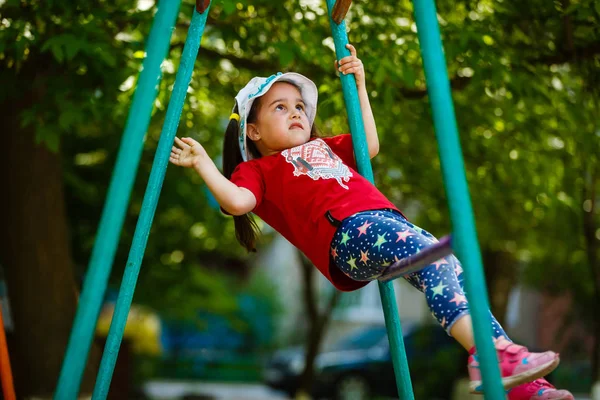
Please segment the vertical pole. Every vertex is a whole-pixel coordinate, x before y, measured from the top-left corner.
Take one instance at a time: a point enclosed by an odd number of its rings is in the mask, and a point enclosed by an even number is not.
[[[123,278],[102,359],[92,398],[96,400],[103,400],[107,397],[126,323],[142,261],[166,171],[173,142],[175,137],[200,44],[206,23],[209,7],[201,14],[194,10],[183,51],[174,86],[150,175]]]
[[[0,300],[0,379],[2,384],[3,400],[15,400],[16,398],[8,350],[5,333],[3,317],[2,316],[2,303]]]
[[[393,286],[393,282],[382,283],[378,282],[386,324],[399,396],[401,400],[414,400],[414,396],[411,382],[409,369],[404,346],[402,330]],[[373,174],[370,160],[356,83],[352,74],[350,75],[340,75],[352,139],[359,172],[372,183],[374,183]],[[335,45],[337,60],[351,54],[346,47],[348,40],[345,21],[338,25],[330,16],[336,0],[327,0],[330,24]]]
[[[105,293],[128,204],[143,147],[143,138],[148,128],[161,74],[160,66],[168,50],[171,35],[179,9],[181,0],[161,0],[146,45],[146,57],[144,61],[128,116],[107,197],[79,301],[78,307],[55,393],[55,399],[68,400],[77,398],[83,374],[94,335],[96,324]]]
[[[466,293],[471,311],[485,395],[485,399],[504,400],[505,396],[498,367],[496,352],[492,342],[492,330],[489,318],[489,306],[474,218],[467,183],[448,77],[444,56],[434,0],[414,0],[414,11],[427,83],[428,92],[431,105],[438,144],[445,188],[448,198],[453,230],[453,241],[454,247],[464,266]]]

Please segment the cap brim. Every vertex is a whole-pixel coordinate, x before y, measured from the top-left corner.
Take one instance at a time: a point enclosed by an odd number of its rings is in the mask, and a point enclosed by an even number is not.
[[[280,73],[268,78],[262,78],[266,81],[259,84],[261,77],[256,83],[258,87],[252,87],[252,83],[256,78],[250,81],[249,83],[236,97],[240,118],[240,151],[244,160],[247,161],[253,158],[247,146],[247,137],[246,133],[247,125],[246,121],[255,99],[266,94],[273,84],[277,82],[288,82],[293,84],[298,87],[305,103],[306,114],[312,128],[316,114],[316,110],[318,99],[318,91],[316,86],[313,81],[298,73],[291,72],[289,73]],[[250,93],[247,92],[250,88]]]

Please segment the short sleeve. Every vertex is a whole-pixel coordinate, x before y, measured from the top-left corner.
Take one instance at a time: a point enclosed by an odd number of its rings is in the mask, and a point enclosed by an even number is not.
[[[242,162],[237,166],[232,174],[230,181],[240,187],[246,188],[252,192],[256,199],[256,204],[255,208],[261,204],[265,190],[265,184],[262,172],[258,164],[252,161]]]
[[[357,167],[352,143],[352,139],[350,134],[343,134],[328,138],[322,138],[325,142],[338,157],[340,157],[344,163],[355,170],[357,170]]]

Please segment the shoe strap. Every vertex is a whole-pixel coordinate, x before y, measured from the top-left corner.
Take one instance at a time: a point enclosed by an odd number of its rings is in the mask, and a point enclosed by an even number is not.
[[[556,391],[556,388],[546,380],[543,378],[539,378],[535,380],[530,383],[534,384],[539,387],[545,389],[555,389]]]
[[[524,351],[527,351],[527,348],[523,346],[515,344],[511,342],[503,342],[501,343],[500,343],[496,346],[497,350],[502,351],[500,352],[505,352],[511,355],[515,355]]]

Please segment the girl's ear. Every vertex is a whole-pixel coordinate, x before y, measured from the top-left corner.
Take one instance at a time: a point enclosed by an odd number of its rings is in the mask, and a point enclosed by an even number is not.
[[[247,135],[252,141],[256,141],[260,139],[260,134],[257,127],[256,128],[256,124],[252,123],[251,123],[247,125],[247,129],[246,131]]]

